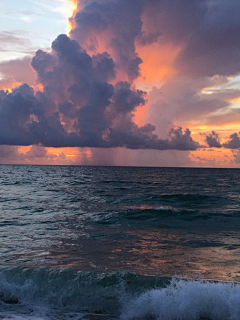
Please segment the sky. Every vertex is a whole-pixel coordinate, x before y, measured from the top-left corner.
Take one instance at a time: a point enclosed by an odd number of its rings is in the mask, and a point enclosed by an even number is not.
[[[104,165],[150,166],[223,167],[240,168],[240,43],[239,39],[240,21],[240,2],[236,0],[43,0],[0,0],[1,23],[0,32],[0,163],[23,164]]]

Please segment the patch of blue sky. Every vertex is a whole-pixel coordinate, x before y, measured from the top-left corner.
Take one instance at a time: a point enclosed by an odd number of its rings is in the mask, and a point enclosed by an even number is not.
[[[37,49],[47,49],[51,47],[51,42],[61,33],[66,33],[67,23],[69,13],[70,4],[68,0],[5,0],[0,0],[0,16],[1,20],[0,29],[0,62],[12,59],[20,58],[26,55],[32,55]]]

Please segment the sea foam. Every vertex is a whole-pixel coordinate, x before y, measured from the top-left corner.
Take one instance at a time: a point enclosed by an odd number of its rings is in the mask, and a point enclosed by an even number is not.
[[[188,280],[175,277],[171,279],[155,277],[146,277],[131,273],[105,273],[85,272],[69,269],[49,269],[45,268],[35,269],[8,268],[0,270],[0,318],[11,319],[80,319],[82,314],[91,314],[100,319],[104,319],[139,320],[153,319],[166,320],[201,320],[205,319],[220,320],[240,320],[240,284],[232,283]]]
[[[201,319],[224,320],[240,320],[240,285],[232,283],[214,282],[200,281],[182,280],[177,278],[173,278],[170,284],[164,288],[150,290],[132,299],[124,307],[121,316],[121,320],[146,319],[173,320],[196,320]]]

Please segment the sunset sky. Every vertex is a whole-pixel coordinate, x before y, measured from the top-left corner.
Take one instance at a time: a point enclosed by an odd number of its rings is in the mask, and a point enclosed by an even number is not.
[[[0,0],[1,23],[0,32],[0,163],[19,164],[122,165],[131,166],[240,167],[240,0],[74,0]]]

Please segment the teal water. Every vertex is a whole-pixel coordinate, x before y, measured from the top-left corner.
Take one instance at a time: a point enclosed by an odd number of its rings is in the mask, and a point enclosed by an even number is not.
[[[220,169],[93,167],[27,166],[10,166],[0,166],[0,318],[7,319],[78,319],[86,317],[124,319],[240,319],[240,249],[240,170]]]

